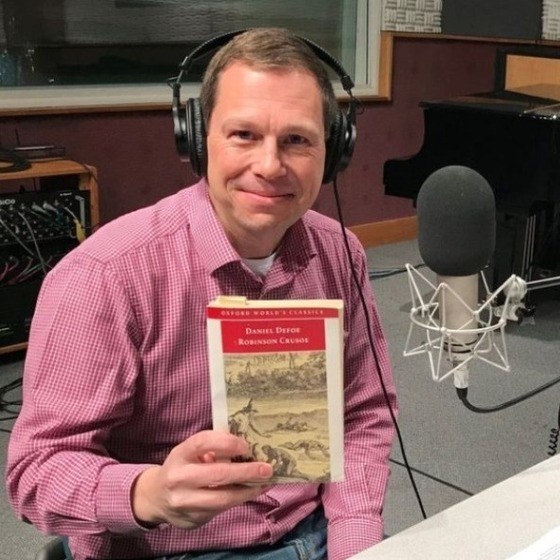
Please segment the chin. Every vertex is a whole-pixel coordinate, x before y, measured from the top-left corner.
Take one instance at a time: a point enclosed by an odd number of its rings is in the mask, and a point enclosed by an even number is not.
[[[283,233],[296,222],[298,218],[290,217],[280,217],[270,214],[256,213],[250,215],[244,220],[246,229],[255,232],[266,232],[270,230],[283,230]]]

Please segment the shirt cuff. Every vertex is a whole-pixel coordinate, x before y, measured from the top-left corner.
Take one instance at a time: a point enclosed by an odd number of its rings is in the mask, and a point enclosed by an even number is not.
[[[154,466],[150,464],[112,464],[104,467],[100,474],[96,497],[96,509],[97,519],[100,524],[106,527],[109,532],[123,534],[150,530],[138,523],[133,513],[131,501],[131,490],[136,479],[144,470]]]
[[[382,524],[373,519],[363,518],[352,518],[338,521],[334,523],[329,523],[327,531],[327,536],[328,556],[329,560],[345,560],[381,541],[383,537],[383,529]]]

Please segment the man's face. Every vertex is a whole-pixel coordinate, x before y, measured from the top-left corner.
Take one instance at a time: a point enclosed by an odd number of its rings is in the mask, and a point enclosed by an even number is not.
[[[316,81],[311,73],[300,69],[276,71],[256,69],[240,62],[234,62],[224,70],[219,80],[215,106],[211,115],[207,134],[209,194],[214,207],[230,241],[243,258],[257,258],[266,256],[275,250],[287,229],[309,209],[316,199],[321,185],[325,158],[325,142],[322,97]]]

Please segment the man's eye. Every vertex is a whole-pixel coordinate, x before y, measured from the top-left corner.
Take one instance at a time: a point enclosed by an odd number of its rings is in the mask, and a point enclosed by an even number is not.
[[[292,145],[303,145],[307,143],[307,142],[306,138],[300,135],[296,134],[292,134],[287,137],[286,143]]]
[[[254,137],[253,136],[251,132],[247,130],[239,130],[234,132],[234,136],[241,140],[250,140]]]

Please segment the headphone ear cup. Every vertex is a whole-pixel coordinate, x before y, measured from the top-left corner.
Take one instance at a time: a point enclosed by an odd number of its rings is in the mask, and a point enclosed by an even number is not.
[[[185,111],[185,127],[186,147],[192,169],[196,176],[205,176],[207,165],[206,133],[199,98],[187,99]]]
[[[336,174],[345,170],[349,164],[353,154],[356,138],[356,129],[352,115],[352,111],[349,118],[339,110],[336,118],[331,127],[329,137],[326,143],[326,149],[325,166],[323,178],[323,184],[329,183],[334,180]]]
[[[343,114],[339,111],[334,121],[331,126],[328,139],[326,143],[326,150],[325,165],[323,177],[323,184],[329,183],[333,180],[335,175],[338,170],[344,147],[346,120]]]

